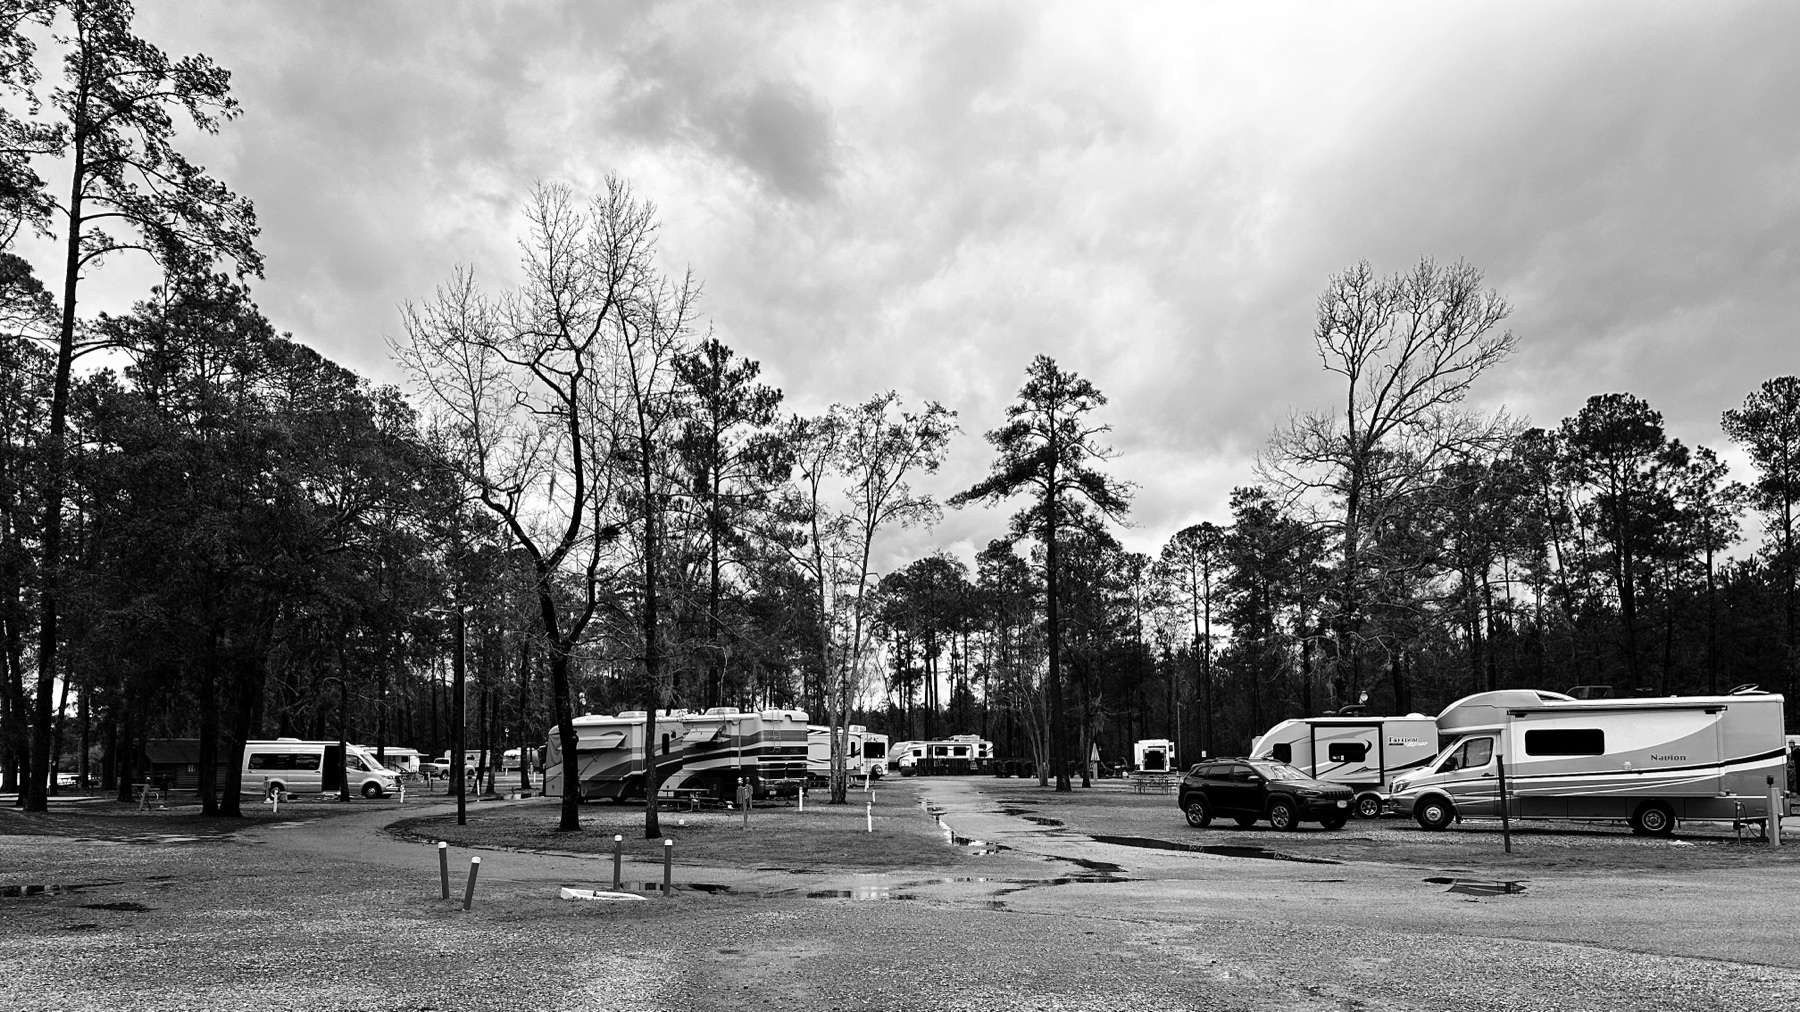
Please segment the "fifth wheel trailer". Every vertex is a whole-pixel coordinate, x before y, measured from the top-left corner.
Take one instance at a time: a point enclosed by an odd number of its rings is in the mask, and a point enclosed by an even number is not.
[[[888,768],[888,735],[868,731],[865,725],[853,724],[839,728],[840,740],[846,744],[845,770],[850,777],[880,778],[886,775]],[[809,725],[807,731],[807,771],[809,778],[816,780],[829,779],[831,772],[831,742],[830,729],[823,725]]]
[[[1501,813],[1503,771],[1506,815],[1516,818],[1627,821],[1639,833],[1667,835],[1680,820],[1762,819],[1768,814],[1770,784],[1786,789],[1783,696],[1751,691],[1718,696],[1576,699],[1557,692],[1503,690],[1472,695],[1450,705],[1437,717],[1437,729],[1447,745],[1429,766],[1394,781],[1388,810],[1411,815],[1426,829],[1440,829],[1462,817],[1498,817]]]
[[[1416,713],[1406,716],[1333,716],[1283,720],[1253,742],[1250,757],[1293,765],[1314,778],[1351,787],[1355,794],[1355,814],[1362,819],[1378,818],[1383,811],[1383,795],[1396,777],[1428,764],[1438,752],[1438,724],[1433,718]]]

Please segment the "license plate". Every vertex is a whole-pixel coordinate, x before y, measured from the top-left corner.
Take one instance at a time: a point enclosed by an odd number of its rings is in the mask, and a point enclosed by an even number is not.
[[[1344,800],[1340,800],[1336,802],[1336,807],[1341,808],[1346,808],[1348,803]]]

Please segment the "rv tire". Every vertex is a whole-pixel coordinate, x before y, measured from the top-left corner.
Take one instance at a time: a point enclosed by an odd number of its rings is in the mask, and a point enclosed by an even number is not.
[[[1196,828],[1204,828],[1211,824],[1212,814],[1203,797],[1196,795],[1189,798],[1185,805],[1184,812],[1189,825]]]
[[[1630,820],[1632,828],[1640,834],[1659,836],[1667,836],[1673,833],[1676,821],[1670,808],[1664,802],[1654,801],[1640,806]]]
[[[1290,831],[1298,829],[1300,821],[1296,810],[1292,802],[1285,799],[1277,799],[1270,802],[1268,809],[1268,819],[1272,828],[1279,831]]]
[[[1355,799],[1355,815],[1361,819],[1377,819],[1381,816],[1383,804],[1381,798],[1374,794],[1364,794]]]
[[[1416,820],[1423,829],[1436,831],[1445,829],[1456,817],[1455,810],[1448,800],[1434,796],[1420,799],[1415,805],[1414,814]]]

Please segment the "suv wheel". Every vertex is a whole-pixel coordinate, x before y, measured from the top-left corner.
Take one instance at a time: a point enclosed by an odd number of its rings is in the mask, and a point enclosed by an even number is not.
[[[1199,795],[1192,795],[1186,800],[1184,811],[1188,825],[1197,828],[1205,828],[1212,822],[1212,814],[1203,797]]]
[[[1299,821],[1298,812],[1292,801],[1280,797],[1268,803],[1268,819],[1272,828],[1279,831],[1291,831],[1299,828]]]

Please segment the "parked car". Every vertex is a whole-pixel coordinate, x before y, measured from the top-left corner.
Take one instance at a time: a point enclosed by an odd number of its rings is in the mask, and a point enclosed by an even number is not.
[[[1353,791],[1346,786],[1308,777],[1304,772],[1290,765],[1270,761],[1236,758],[1211,760],[1195,765],[1179,784],[1178,803],[1191,827],[1206,828],[1215,816],[1231,817],[1240,827],[1248,827],[1265,818],[1277,830],[1296,830],[1303,821],[1318,822],[1324,829],[1333,830],[1343,827],[1353,811]]]

